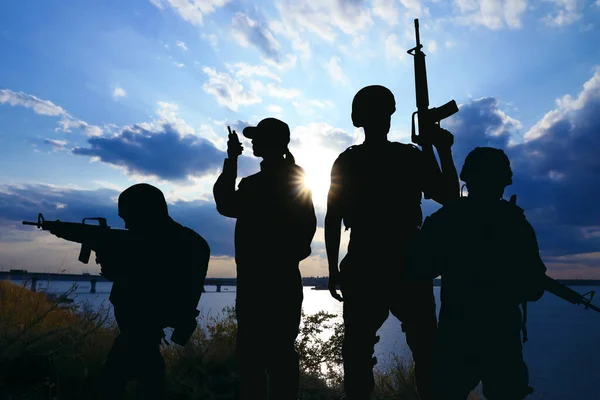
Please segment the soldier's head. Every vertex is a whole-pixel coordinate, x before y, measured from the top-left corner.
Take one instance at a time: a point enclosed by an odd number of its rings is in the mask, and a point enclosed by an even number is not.
[[[352,119],[354,127],[363,127],[365,131],[365,136],[385,136],[389,132],[391,124],[391,116],[396,110],[396,105],[394,97],[391,91],[383,86],[375,85],[365,87],[358,91],[353,100],[352,105]]]
[[[161,190],[151,185],[144,183],[140,183],[129,187],[119,195],[118,202],[118,208],[119,216],[124,220],[126,228],[130,230],[143,230],[150,229],[154,226],[161,224],[169,218],[167,204],[164,195]]]
[[[505,187],[512,184],[512,172],[509,159],[503,150],[490,147],[477,147],[467,155],[460,175],[460,179],[465,182],[470,196],[482,198],[498,199],[502,197]]]
[[[252,141],[254,155],[258,157],[271,158],[280,157],[285,154],[289,154],[288,145],[290,141],[290,131],[289,127],[286,123],[275,118],[265,118],[258,123],[255,127],[251,126],[244,128],[243,135]]]

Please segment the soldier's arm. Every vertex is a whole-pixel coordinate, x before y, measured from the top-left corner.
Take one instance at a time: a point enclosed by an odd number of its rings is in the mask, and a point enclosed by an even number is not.
[[[239,213],[239,195],[236,191],[235,187],[235,183],[237,176],[237,158],[229,158],[225,159],[222,172],[215,183],[213,189],[213,194],[218,212],[222,215],[233,218],[237,218]]]
[[[305,245],[310,247],[313,239],[316,232],[317,224],[317,220],[313,202],[312,197],[312,192],[309,190],[304,201],[302,210],[303,210],[302,216],[303,228],[303,237],[306,241]]]
[[[545,278],[547,269],[542,260],[539,253],[539,248],[536,235],[534,229],[528,221],[524,220],[519,237],[519,251],[517,255],[521,261],[521,278],[518,282],[520,283],[522,293],[524,297],[523,300],[530,301],[536,301],[540,299],[544,293],[545,289]]]
[[[325,243],[329,267],[330,291],[332,295],[339,300],[342,298],[335,292],[335,286],[338,282],[339,274],[339,250],[341,239],[342,207],[342,174],[338,158],[332,167],[330,188],[328,193],[327,210],[325,218]]]
[[[422,172],[421,176],[423,181],[423,190],[426,200],[430,198],[442,205],[453,199],[458,198],[460,194],[460,189],[458,175],[453,161],[450,142],[437,145],[437,149],[440,160],[441,170],[438,165],[433,149],[432,145],[423,145],[420,157],[420,165],[419,167]],[[448,135],[452,135],[449,132],[445,131]]]
[[[304,171],[300,168],[297,169],[297,176],[291,178],[296,182],[300,182],[294,190],[294,199],[292,212],[296,220],[294,225],[300,230],[299,237],[301,248],[309,250],[316,231],[317,224],[317,220],[312,197],[312,191],[304,185]],[[307,256],[311,253],[307,254],[303,254],[302,256]]]

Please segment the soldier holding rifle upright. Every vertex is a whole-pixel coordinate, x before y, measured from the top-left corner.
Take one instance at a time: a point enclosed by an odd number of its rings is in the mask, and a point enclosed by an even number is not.
[[[355,126],[365,128],[365,143],[347,148],[333,164],[325,225],[325,236],[329,265],[329,288],[334,298],[344,302],[343,312],[345,332],[343,347],[344,387],[347,400],[368,400],[374,386],[372,369],[377,360],[373,357],[374,346],[378,340],[377,331],[388,317],[390,311],[400,320],[416,364],[417,388],[422,399],[430,399],[430,375],[432,350],[436,328],[436,318],[432,279],[409,280],[404,276],[405,256],[422,223],[421,201],[422,193],[441,204],[458,195],[458,183],[451,156],[452,135],[439,127],[434,131],[428,133],[432,143],[424,143],[423,152],[414,146],[386,140],[392,115],[395,110],[395,100],[391,92],[383,86],[368,86],[358,92],[353,100],[352,117]],[[351,232],[347,255],[338,267],[338,259],[342,221]],[[431,145],[436,146],[442,159],[443,171],[439,170]],[[365,283],[365,273],[374,278],[373,282]],[[343,298],[335,291],[338,283],[341,287]]]
[[[385,87],[377,85],[364,87],[355,96],[352,103],[352,119],[354,126],[364,128],[365,140],[363,144],[350,147],[339,156],[332,167],[325,226],[325,238],[329,267],[329,289],[333,297],[344,302],[343,311],[345,335],[343,344],[344,382],[345,398],[349,400],[368,400],[374,388],[373,368],[377,361],[373,356],[375,345],[379,339],[375,334],[391,313],[400,320],[415,362],[417,389],[422,400],[431,399],[431,381],[432,355],[437,322],[432,279],[409,279],[405,273],[407,254],[419,231],[422,220],[421,200],[423,195],[443,205],[459,196],[458,178],[452,158],[453,135],[439,126],[439,121],[458,111],[454,100],[438,109],[429,109],[424,56],[421,51],[417,24],[417,47],[408,52],[415,51],[415,69],[419,123],[419,135],[413,132],[413,141],[421,146],[421,150],[412,145],[389,141],[387,137],[396,105],[392,92]],[[347,254],[338,266],[342,222],[351,231]],[[441,165],[441,172],[435,157],[433,146],[437,149]],[[339,283],[343,297],[338,294],[336,288]],[[372,277],[373,281],[365,282],[365,275]]]

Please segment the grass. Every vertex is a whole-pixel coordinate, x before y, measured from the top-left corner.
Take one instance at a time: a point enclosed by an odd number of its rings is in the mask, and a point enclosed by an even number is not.
[[[47,299],[43,293],[34,293],[23,287],[0,280],[0,399],[62,400],[91,398],[91,383],[118,332],[117,327],[110,321],[108,306],[93,311],[89,306],[59,305]],[[202,324],[206,329],[197,329],[190,341],[185,347],[175,345],[163,346],[161,350],[165,359],[169,400],[199,399],[208,400],[227,400],[235,398],[238,378],[236,373],[234,352],[235,346],[236,326],[233,308],[225,308],[220,315],[205,318]],[[302,400],[338,400],[342,394],[341,345],[344,331],[335,314],[320,312],[313,315],[303,315],[297,347],[300,356],[301,378],[298,398]],[[413,382],[413,368],[396,357],[386,372],[376,372],[376,388],[372,400],[418,399]],[[323,332],[334,332],[327,339]],[[135,384],[131,384],[130,392],[135,391]]]

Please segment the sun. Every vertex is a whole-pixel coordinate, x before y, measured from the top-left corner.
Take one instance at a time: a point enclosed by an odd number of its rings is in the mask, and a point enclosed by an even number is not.
[[[307,169],[304,179],[304,186],[312,191],[313,199],[313,203],[317,206],[325,207],[330,183],[329,174],[325,171],[320,171],[318,174],[313,171],[309,172]],[[323,172],[325,172],[325,176],[323,176]]]
[[[332,154],[331,152],[321,148],[313,148],[312,150],[304,149],[305,151],[299,153],[297,159],[299,165],[305,170],[303,185],[312,192],[313,204],[318,208],[325,208],[327,203],[327,196],[329,189],[331,168],[336,157],[336,154]]]

